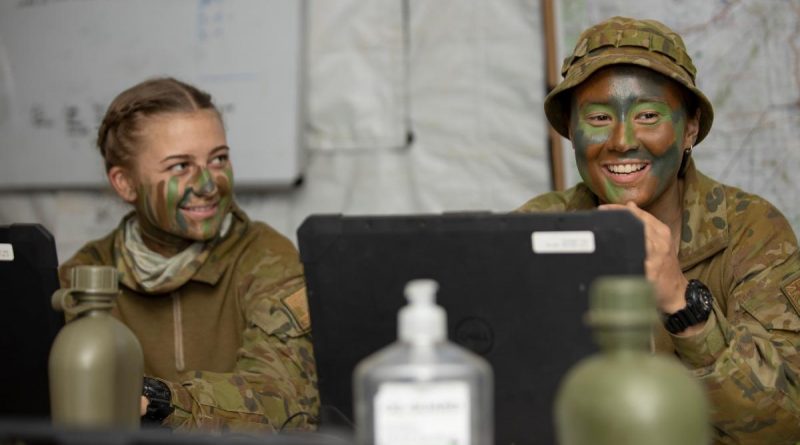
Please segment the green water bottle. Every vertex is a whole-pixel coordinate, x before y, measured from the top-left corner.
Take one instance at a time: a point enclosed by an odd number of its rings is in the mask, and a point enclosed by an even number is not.
[[[562,382],[555,401],[555,417],[557,438],[560,445],[708,445],[711,437],[709,405],[703,387],[676,358],[650,353],[652,327],[658,320],[652,286],[642,277],[602,277],[593,283],[590,298],[590,309],[586,319],[602,352],[580,362],[569,371]]]
[[[51,348],[49,359],[49,379],[51,403],[51,416],[54,424],[76,428],[137,429],[140,424],[140,401],[143,383],[143,352],[138,340],[128,327],[112,316],[110,312],[118,293],[117,270],[107,266],[77,266],[71,270],[71,288],[57,290],[52,298],[53,307],[74,317],[59,332]]]

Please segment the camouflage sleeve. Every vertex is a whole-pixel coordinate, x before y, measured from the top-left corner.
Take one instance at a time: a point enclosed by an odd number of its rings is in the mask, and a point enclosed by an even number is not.
[[[315,363],[313,359],[310,332],[310,321],[301,266],[295,249],[288,240],[274,232],[262,230],[242,257],[230,266],[236,270],[230,291],[239,300],[246,323],[235,367],[231,372],[188,371],[179,382],[166,382],[172,391],[172,401],[175,411],[164,421],[165,425],[175,428],[223,431],[231,429],[239,431],[247,430],[276,431],[314,428],[318,410]],[[69,285],[69,268],[84,264],[110,264],[112,239],[108,237],[99,243],[87,245],[60,267],[59,274],[62,285]]]
[[[71,279],[70,272],[73,267],[84,265],[104,265],[106,264],[95,246],[91,245],[86,245],[72,256],[72,257],[60,265],[58,271],[60,286],[63,288],[69,288]]]
[[[720,441],[724,443],[757,444],[795,444],[800,438],[800,357],[797,350],[800,343],[800,261],[794,236],[786,220],[780,217],[770,229],[759,232],[744,230],[742,239],[734,240],[738,245],[732,249],[730,257],[732,277],[727,299],[727,314],[715,302],[712,315],[701,332],[691,337],[672,337],[679,356],[707,386],[713,407],[712,420]]]
[[[229,372],[189,371],[180,383],[169,382],[173,393],[172,400],[175,410],[165,421],[166,425],[182,429],[283,431],[314,429],[319,408],[315,365],[312,351],[310,319],[307,304],[303,274],[297,251],[289,240],[263,225],[257,225],[252,230],[258,234],[251,238],[243,253],[230,267],[234,268],[229,292],[239,302],[246,324],[234,368]]]
[[[310,339],[310,327],[302,278],[295,278],[273,291],[253,289],[257,293],[269,292],[269,297],[255,296],[247,310],[249,324],[244,333],[242,346],[238,352],[236,368],[230,373],[195,371],[188,375],[188,379],[178,384],[168,382],[173,392],[174,413],[165,420],[165,424],[179,429],[284,431],[313,429],[316,423],[318,404],[315,367]]]

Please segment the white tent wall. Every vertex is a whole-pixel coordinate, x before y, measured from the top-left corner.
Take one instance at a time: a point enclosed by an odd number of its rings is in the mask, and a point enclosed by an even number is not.
[[[453,0],[329,0],[309,2],[307,29],[306,139],[307,161],[303,184],[290,190],[238,191],[237,200],[252,218],[265,221],[292,239],[301,221],[311,213],[401,213],[476,210],[508,211],[549,188],[545,119],[540,108],[544,94],[543,44],[538,0],[513,1]],[[100,237],[112,230],[128,208],[108,191],[39,191],[0,193],[0,224],[19,222],[41,222],[56,236],[59,259],[63,262],[88,240]]]
[[[544,45],[539,0],[308,0],[306,35],[304,152],[307,158],[303,185],[289,190],[239,190],[237,201],[255,219],[264,220],[294,240],[298,225],[311,213],[399,213],[474,210],[508,211],[549,188],[550,181],[542,100],[544,95]],[[561,58],[572,48],[581,29],[615,14],[660,19],[682,35],[698,69],[698,84],[715,106],[715,121],[710,135],[692,152],[700,169],[714,178],[767,198],[785,214],[797,232],[800,228],[800,178],[796,173],[800,168],[800,50],[800,8],[797,0],[746,0],[689,2],[681,0],[554,0],[558,11],[558,33],[563,39]],[[20,193],[0,192],[0,224],[15,222],[41,222],[54,233],[62,261],[88,240],[105,235],[128,209],[108,192],[49,191]],[[569,185],[577,181],[568,141],[563,149]],[[248,163],[248,159],[237,159],[234,146],[233,163]]]

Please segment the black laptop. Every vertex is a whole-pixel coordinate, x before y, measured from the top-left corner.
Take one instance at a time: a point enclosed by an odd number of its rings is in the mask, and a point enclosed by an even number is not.
[[[430,215],[369,216],[311,215],[298,229],[298,245],[305,269],[322,408],[321,427],[352,427],[352,371],[360,360],[397,339],[397,312],[405,303],[403,287],[414,278],[432,278],[440,283],[436,301],[448,311],[448,338],[485,357],[493,367],[495,383],[495,444],[554,444],[553,401],[562,377],[571,366],[597,349],[582,318],[588,307],[588,290],[593,280],[600,275],[643,275],[644,241],[642,224],[626,210],[560,213],[498,214],[485,212]]]
[[[50,416],[47,367],[50,347],[53,340],[64,323],[64,315],[51,308],[51,296],[59,286],[57,271],[58,265],[55,243],[52,236],[43,226],[36,224],[13,224],[0,227],[0,298],[0,356],[4,362],[0,369],[0,419],[45,419]]]

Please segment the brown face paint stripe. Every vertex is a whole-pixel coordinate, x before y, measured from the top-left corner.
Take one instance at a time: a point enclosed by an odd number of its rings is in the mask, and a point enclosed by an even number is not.
[[[145,212],[144,219],[153,223],[154,225],[157,221],[156,216],[152,207],[150,200],[150,194],[148,188],[144,185],[140,185],[139,188],[139,198],[138,198],[141,202],[144,212]]]
[[[166,180],[161,180],[157,185],[157,194],[155,198],[158,204],[156,207],[156,220],[161,224],[168,225],[168,214],[166,194]]]
[[[220,189],[222,195],[227,195],[231,192],[233,185],[233,171],[231,167],[227,167],[224,171],[224,176],[219,179],[218,185]]]

